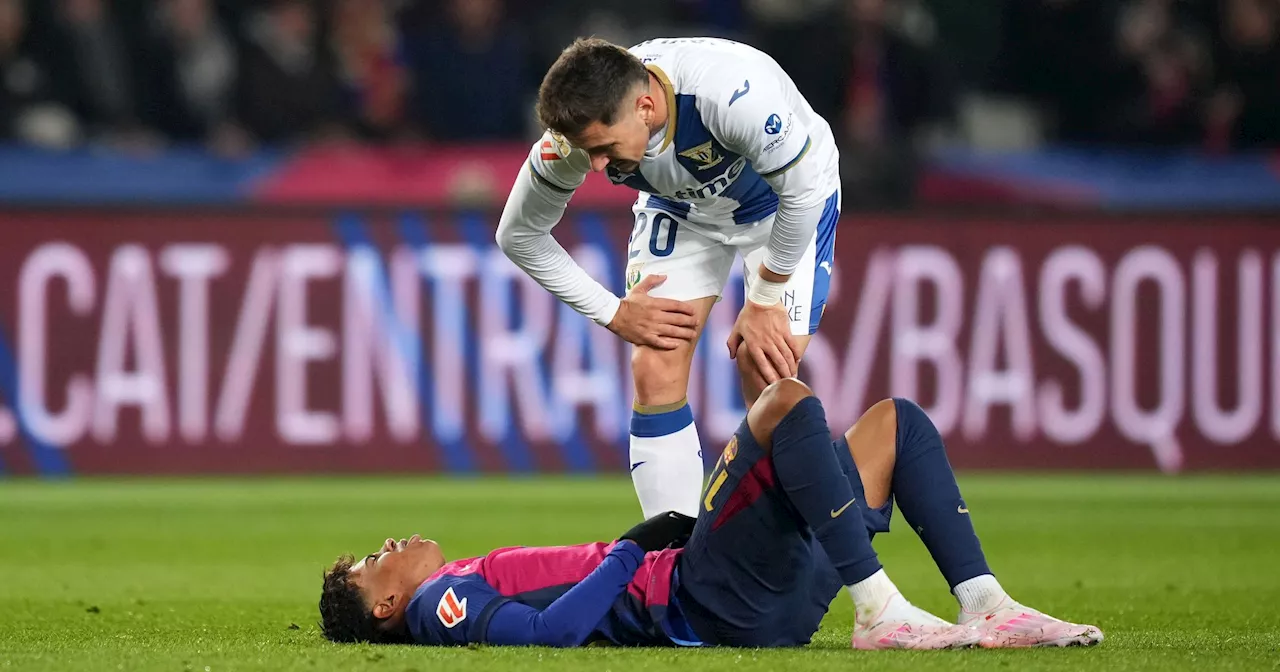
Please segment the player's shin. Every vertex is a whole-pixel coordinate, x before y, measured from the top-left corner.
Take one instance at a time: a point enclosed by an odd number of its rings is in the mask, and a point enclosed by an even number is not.
[[[997,599],[1004,594],[993,578],[947,457],[942,437],[927,415],[913,402],[903,399],[894,399],[897,422],[896,455],[893,472],[892,489],[899,509],[928,549],[939,569],[959,599],[963,593],[974,600]]]
[[[899,592],[884,570],[873,547],[864,522],[862,507],[830,446],[830,434],[822,405],[816,397],[808,397],[796,405],[779,423],[773,432],[772,457],[778,480],[791,503],[812,530],[853,598],[859,622],[868,622],[884,612]]]
[[[675,511],[695,518],[699,511],[699,499],[704,477],[704,468],[700,442],[689,405],[684,401],[664,407],[634,406],[630,432],[630,469],[633,482],[645,520],[666,511]]]
[[[882,568],[873,547],[863,519],[861,506],[830,447],[831,441],[823,407],[817,397],[806,397],[794,406],[782,419],[774,430],[772,438],[772,459],[779,483],[796,510],[813,531],[846,586],[862,582]]]

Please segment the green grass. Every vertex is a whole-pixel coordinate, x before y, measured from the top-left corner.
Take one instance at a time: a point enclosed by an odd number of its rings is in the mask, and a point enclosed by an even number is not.
[[[461,649],[329,645],[314,626],[320,570],[341,551],[373,551],[385,537],[420,532],[439,540],[450,558],[479,554],[499,545],[576,543],[619,534],[639,515],[629,482],[621,479],[575,480],[299,479],[33,482],[0,480],[0,670],[374,670],[415,671],[525,668],[590,672],[653,670],[1080,670],[1280,669],[1280,476],[1230,477],[969,475],[961,482],[989,557],[1004,584],[1019,600],[1065,618],[1099,624],[1108,638],[1097,648],[1035,651],[855,652],[846,648],[852,610],[842,594],[812,646],[801,650]],[[910,529],[898,518],[893,533],[876,539],[884,562],[910,599],[936,613],[952,617],[954,604],[933,565]]]

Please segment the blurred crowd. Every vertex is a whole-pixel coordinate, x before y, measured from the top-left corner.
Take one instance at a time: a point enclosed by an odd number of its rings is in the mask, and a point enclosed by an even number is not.
[[[866,178],[908,167],[919,143],[954,136],[973,97],[1010,101],[1034,119],[1044,141],[1145,146],[1194,146],[1213,151],[1280,145],[1280,0],[643,0],[0,0],[0,138],[52,146],[94,142],[136,149],[197,142],[219,153],[329,139],[458,142],[527,139],[534,131],[530,105],[542,72],[575,35],[595,34],[627,45],[655,35],[718,35],[750,41],[774,55],[833,126],[848,152],[873,159]]]

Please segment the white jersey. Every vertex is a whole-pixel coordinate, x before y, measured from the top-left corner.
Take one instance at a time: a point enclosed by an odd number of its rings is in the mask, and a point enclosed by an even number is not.
[[[655,135],[636,172],[623,174],[611,165],[605,170],[612,183],[640,191],[635,206],[671,212],[707,238],[727,243],[762,232],[751,230],[764,220],[773,226],[764,266],[783,275],[792,273],[812,238],[824,203],[839,189],[838,152],[829,124],[816,114],[781,67],[769,55],[744,44],[717,38],[650,39],[629,50],[646,65],[665,92],[668,116],[665,128]],[[590,172],[589,156],[549,131],[532,147],[526,177],[518,179],[500,223],[498,240],[511,258],[557,296],[601,324],[608,324],[617,308],[617,298],[578,269],[561,247],[530,236],[537,231],[548,236],[572,193]]]

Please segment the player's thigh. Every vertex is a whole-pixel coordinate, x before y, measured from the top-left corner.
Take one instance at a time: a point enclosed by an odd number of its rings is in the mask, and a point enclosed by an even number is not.
[[[664,282],[649,292],[651,296],[687,301],[707,297],[720,297],[738,251],[733,247],[707,237],[688,225],[687,221],[677,214],[637,204],[633,209],[635,220],[629,242],[626,272],[626,284],[628,292],[645,277],[653,275],[665,276]]]
[[[628,291],[646,277],[653,275],[665,276],[663,283],[649,292],[651,296],[674,299],[693,303],[698,321],[698,338],[711,309],[722,293],[736,255],[736,249],[703,235],[678,214],[637,204],[633,209],[635,220],[628,248],[626,279]],[[633,346],[631,363],[637,402],[643,405],[659,405],[676,402],[685,396],[696,339],[673,350],[660,350],[643,346]]]
[[[777,482],[770,455],[755,441],[745,421],[718,459],[703,494],[699,519],[681,558],[682,605],[694,613],[695,630],[719,644],[767,646],[803,643],[791,639],[794,629],[779,630],[778,624],[786,619],[811,621],[815,631],[824,610],[797,610],[796,595],[806,594],[814,565],[814,546],[803,523],[795,514]]]
[[[865,493],[865,502],[869,507],[876,508],[885,504],[890,499],[892,474],[896,458],[896,446],[898,430],[898,417],[894,400],[884,399],[873,405],[844,434],[845,442],[857,468]]]

